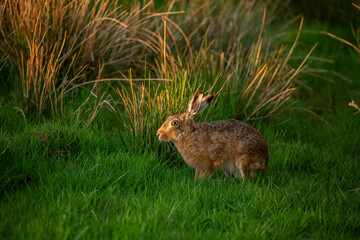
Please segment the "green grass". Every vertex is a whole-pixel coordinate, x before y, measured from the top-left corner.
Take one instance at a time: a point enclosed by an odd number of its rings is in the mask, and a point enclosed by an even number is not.
[[[316,117],[302,110],[296,110],[290,111],[276,119],[271,120],[272,125],[287,121],[279,127],[295,139],[300,139],[307,142],[326,146],[330,143],[336,146],[340,143],[342,143],[341,147],[353,152],[357,150],[360,138],[358,130],[354,125],[359,121],[358,116],[353,116],[355,110],[347,105],[351,100],[360,101],[360,58],[349,47],[342,43],[318,32],[323,31],[328,31],[349,40],[354,41],[349,26],[334,25],[332,26],[316,24],[309,25],[305,24],[303,32],[299,40],[301,46],[295,49],[294,56],[303,56],[315,43],[319,43],[312,56],[331,61],[332,62],[326,62],[314,60],[309,64],[309,68],[324,70],[327,72],[317,74],[330,80],[329,81],[305,74],[300,75],[300,80],[308,87],[299,87],[297,94],[297,99],[294,107],[308,109],[319,115],[331,124],[334,128],[330,128]],[[283,37],[280,41],[287,41],[290,43],[292,38],[296,33],[293,31]],[[348,82],[328,72],[333,71],[347,78]]]
[[[359,184],[358,170],[360,169],[359,152],[345,153],[341,147],[322,149],[312,144],[286,139],[286,133],[262,128],[270,144],[271,162],[268,172],[263,176],[248,182],[228,179],[220,172],[215,175],[215,180],[193,182],[194,171],[183,164],[173,164],[176,159],[164,159],[160,162],[156,152],[146,152],[142,154],[130,153],[117,148],[118,143],[116,137],[110,143],[105,134],[93,129],[79,128],[52,123],[46,123],[12,136],[8,147],[1,157],[1,211],[0,235],[1,239],[77,239],[81,237],[95,239],[125,239],[152,238],[167,239],[171,238],[202,239],[206,237],[213,239],[229,238],[248,239],[299,239],[303,238],[322,239],[345,239],[354,238],[360,234],[360,194],[346,192]],[[360,128],[359,123],[354,121],[352,128]],[[2,149],[7,142],[2,141]],[[61,150],[69,149],[66,153]]]

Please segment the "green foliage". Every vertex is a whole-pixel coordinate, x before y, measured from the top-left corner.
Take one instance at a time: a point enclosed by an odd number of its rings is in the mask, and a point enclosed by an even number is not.
[[[119,149],[97,147],[105,136],[84,128],[78,133],[65,129],[66,135],[77,135],[83,144],[89,146],[80,148],[78,154],[71,154],[66,161],[57,155],[48,155],[40,153],[38,144],[30,144],[26,150],[16,152],[17,157],[6,160],[12,163],[6,169],[13,172],[7,176],[17,188],[6,186],[2,194],[0,213],[3,219],[0,224],[0,235],[2,239],[15,238],[19,239],[68,238],[109,238],[113,239],[156,238],[162,239],[181,238],[202,239],[205,235],[215,239],[227,238],[262,239],[316,238],[337,239],[341,238],[352,239],[359,235],[359,215],[354,213],[359,211],[360,202],[359,194],[345,192],[358,184],[358,175],[355,169],[360,170],[360,164],[356,159],[360,154],[358,150],[345,157],[342,149],[333,147],[321,149],[312,143],[291,140],[286,138],[286,133],[264,128],[264,133],[270,144],[271,162],[269,170],[265,175],[248,182],[229,179],[219,172],[215,176],[216,180],[193,182],[193,172],[190,168],[172,164],[173,159],[160,163],[155,152],[137,153],[126,153]],[[71,137],[63,140],[64,145],[74,143]],[[28,140],[17,138],[18,144],[26,144]],[[22,158],[26,151],[37,152]],[[358,129],[359,123],[351,128]],[[42,131],[50,128],[43,126]]]
[[[285,13],[289,17],[300,14],[304,16],[308,21],[319,22],[323,22],[331,24],[337,23],[344,24],[348,24],[350,21],[356,23],[360,23],[359,19],[358,14],[351,4],[353,3],[360,5],[360,0],[318,0],[314,1],[302,0],[280,0],[281,4],[278,5],[282,6]]]
[[[10,134],[2,130],[0,145],[2,161],[0,165],[1,175],[1,187],[0,191],[2,195],[5,190],[9,190],[15,188],[20,187],[28,181],[37,181],[32,175],[33,169],[37,169],[40,165],[42,166],[48,162],[53,162],[57,164],[61,164],[61,162],[74,161],[79,158],[90,157],[92,153],[99,151],[105,152],[116,149],[110,141],[104,135],[100,136],[96,135],[96,132],[80,127],[76,124],[68,125],[52,123],[45,123],[25,128],[24,131],[14,134]]]

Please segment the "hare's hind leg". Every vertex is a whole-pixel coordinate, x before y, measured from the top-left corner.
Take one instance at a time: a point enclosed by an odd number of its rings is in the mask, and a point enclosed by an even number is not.
[[[248,157],[247,155],[243,155],[235,159],[235,166],[237,170],[237,174],[235,174],[235,177],[241,177],[245,182],[249,177],[249,172]]]
[[[264,164],[258,163],[259,159],[255,156],[246,154],[235,159],[235,165],[238,171],[241,175],[241,178],[245,181],[250,177],[256,177],[261,174],[261,173],[266,171],[266,167]]]
[[[252,177],[256,177],[262,173],[266,171],[266,167],[262,164],[258,163],[255,163],[251,164],[249,171],[250,172],[250,176]]]

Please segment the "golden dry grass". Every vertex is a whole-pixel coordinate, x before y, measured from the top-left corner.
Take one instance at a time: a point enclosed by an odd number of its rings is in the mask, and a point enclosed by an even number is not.
[[[141,17],[146,14],[149,4],[141,9],[138,3],[130,12],[124,11],[118,1],[82,0],[71,1],[63,0],[5,0],[0,6],[0,51],[9,57],[10,62],[15,66],[18,72],[21,84],[21,98],[26,112],[34,112],[39,116],[49,107],[53,116],[57,117],[59,109],[63,107],[64,92],[75,83],[83,81],[89,73],[95,76],[98,70],[99,61],[106,65],[115,65],[119,68],[127,69],[131,65],[143,65],[145,54],[152,48],[142,39],[147,38],[147,32],[142,29],[147,26],[151,16]]]
[[[5,0],[0,7],[0,18],[1,26],[0,51],[4,53],[18,72],[21,85],[20,93],[26,113],[35,113],[40,116],[49,110],[55,118],[61,117],[65,108],[64,99],[68,93],[90,84],[94,85],[89,96],[74,114],[80,116],[87,112],[87,126],[94,119],[100,106],[106,105],[117,110],[125,125],[131,129],[134,137],[144,137],[143,144],[149,143],[155,130],[166,116],[183,110],[189,96],[199,89],[216,95],[215,103],[220,98],[231,97],[236,103],[236,112],[228,115],[247,121],[252,119],[265,118],[278,114],[289,106],[291,96],[296,88],[294,83],[298,74],[306,68],[305,63],[311,52],[306,56],[298,67],[292,69],[288,64],[298,40],[302,25],[301,21],[298,35],[290,49],[284,45],[274,50],[264,37],[266,18],[266,10],[256,1],[225,2],[221,4],[217,1],[170,1],[162,10],[157,10],[154,1],[149,1],[142,7],[137,3],[128,11],[123,10],[118,1],[82,0],[69,1],[63,0]],[[115,87],[118,98],[111,101],[107,94],[99,92],[99,82],[120,82],[120,87]],[[85,111],[85,106],[89,103],[91,96],[95,97],[93,106]],[[114,79],[113,72],[118,74]]]
[[[278,49],[269,51],[268,44],[264,46],[262,33],[265,22],[266,11],[264,13],[262,23],[258,28],[259,34],[250,48],[236,47],[226,55],[218,49],[211,49],[212,45],[203,40],[203,44],[198,47],[188,46],[192,53],[180,58],[177,51],[174,56],[166,41],[173,41],[176,50],[176,41],[168,40],[167,35],[174,36],[175,34],[169,31],[164,20],[163,31],[158,33],[157,38],[164,47],[162,51],[158,51],[159,55],[155,60],[157,68],[152,70],[154,75],[165,81],[155,84],[151,78],[144,82],[133,81],[131,71],[128,76],[129,84],[115,90],[125,110],[118,109],[118,113],[121,117],[127,128],[131,129],[133,137],[143,144],[139,147],[151,144],[157,144],[154,140],[155,131],[166,117],[183,111],[190,96],[196,91],[200,90],[216,95],[215,103],[209,109],[216,107],[216,101],[224,102],[224,96],[236,99],[238,112],[233,116],[244,121],[267,118],[275,115],[288,108],[291,102],[290,98],[296,89],[295,81],[298,74],[306,68],[306,61],[316,46],[315,45],[297,68],[291,68],[288,64],[301,32],[302,24],[301,20],[298,34],[292,45],[288,51],[286,46],[282,46]],[[212,113],[209,111],[205,119],[211,119]],[[241,41],[235,44],[241,46]]]

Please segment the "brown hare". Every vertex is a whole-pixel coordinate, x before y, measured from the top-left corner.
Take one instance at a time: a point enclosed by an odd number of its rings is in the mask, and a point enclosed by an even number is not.
[[[203,92],[197,92],[189,102],[186,113],[170,116],[157,131],[157,135],[160,141],[172,141],[180,153],[187,164],[196,169],[195,178],[203,178],[209,175],[213,175],[216,169],[221,169],[227,176],[231,176],[245,180],[251,177],[256,176],[260,173],[266,171],[269,159],[268,145],[264,137],[256,130],[248,124],[234,119],[216,121],[207,123],[195,123],[193,119],[194,115],[198,114],[208,106],[213,99],[213,95],[204,96]]]

